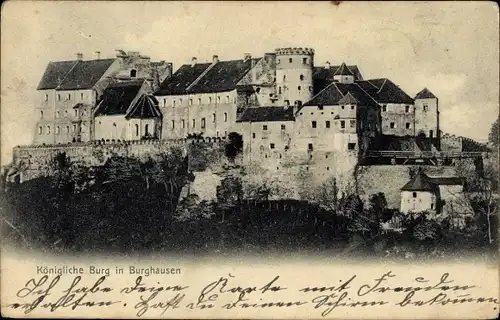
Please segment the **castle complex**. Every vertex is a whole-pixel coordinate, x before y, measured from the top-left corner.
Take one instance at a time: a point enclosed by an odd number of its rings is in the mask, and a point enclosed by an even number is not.
[[[86,60],[79,53],[76,61],[49,62],[38,88],[38,101],[34,108],[38,119],[34,129],[34,144],[37,148],[68,149],[104,143],[111,145],[118,143],[163,144],[197,135],[208,141],[223,141],[232,132],[240,133],[243,140],[243,165],[256,164],[266,170],[267,174],[277,176],[283,183],[302,172],[307,172],[321,182],[331,176],[351,175],[359,164],[373,165],[442,164],[453,157],[453,152],[463,152],[463,141],[441,134],[438,98],[426,88],[411,96],[387,78],[364,79],[357,65],[316,65],[313,48],[280,48],[256,58],[247,53],[240,60],[223,61],[215,54],[210,63],[199,63],[196,57],[173,72],[172,63],[150,61],[149,57],[133,52],[118,51],[115,58]],[[17,149],[17,160],[28,157],[33,146]],[[409,183],[402,192],[415,195]],[[424,182],[426,192],[436,190]],[[434,205],[427,205],[427,209],[436,210]],[[446,180],[448,184],[459,181]]]

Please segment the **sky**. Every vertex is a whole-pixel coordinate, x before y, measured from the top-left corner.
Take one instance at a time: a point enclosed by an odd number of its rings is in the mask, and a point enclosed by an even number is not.
[[[365,79],[387,77],[412,96],[425,87],[439,97],[441,131],[481,140],[486,140],[492,124],[499,114],[499,10],[494,2],[344,2],[336,5],[332,2],[244,2],[234,1],[218,2],[88,1],[82,2],[8,1],[2,4],[1,23],[1,165],[11,161],[14,145],[30,144],[35,133],[36,115],[34,108],[37,86],[49,61],[74,60],[77,52],[83,52],[84,59],[93,57],[95,51],[101,51],[101,58],[114,57],[116,48],[126,51],[138,51],[155,61],[164,60],[173,62],[175,70],[195,56],[200,61],[209,61],[215,53],[222,60],[241,59],[246,51],[256,57],[280,47],[311,47],[315,49],[315,65],[322,65],[329,60],[333,65],[343,63],[358,65]]]

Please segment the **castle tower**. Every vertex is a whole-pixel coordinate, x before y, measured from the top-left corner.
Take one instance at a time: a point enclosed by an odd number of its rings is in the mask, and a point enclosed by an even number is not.
[[[427,137],[435,138],[439,138],[439,117],[438,98],[431,92],[426,88],[425,88],[415,96],[415,134],[418,135],[424,134]]]
[[[284,105],[300,105],[310,100],[313,95],[313,81],[314,49],[308,48],[280,48],[275,50],[276,56],[276,91],[280,103]]]

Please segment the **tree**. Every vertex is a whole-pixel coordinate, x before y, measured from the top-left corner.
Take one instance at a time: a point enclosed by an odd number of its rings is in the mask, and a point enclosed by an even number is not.
[[[489,141],[494,147],[498,148],[500,136],[499,135],[499,118],[497,118],[495,122],[492,125],[489,135]]]
[[[235,132],[231,132],[228,136],[229,142],[226,144],[225,149],[225,153],[226,157],[232,161],[234,161],[234,160],[238,154],[242,151],[243,145],[243,140],[242,135],[239,134]]]

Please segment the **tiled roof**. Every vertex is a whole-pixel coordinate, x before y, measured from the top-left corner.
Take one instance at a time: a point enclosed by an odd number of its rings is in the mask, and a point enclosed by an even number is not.
[[[197,93],[220,92],[229,91],[235,89],[237,84],[252,67],[252,60],[254,63],[261,59],[248,59],[246,60],[242,60],[220,61],[213,65],[203,77],[195,84],[187,90],[190,93]]]
[[[435,187],[430,178],[422,172],[418,172],[410,181],[401,188],[402,191],[424,191],[435,192]]]
[[[436,98],[437,100],[437,97],[431,92],[426,88],[425,88],[419,92],[415,97],[415,99],[431,99]]]
[[[201,75],[209,66],[210,68],[211,63],[200,63],[193,66],[189,64],[182,65],[172,76],[164,80],[160,87],[155,94],[156,96],[161,95],[168,95],[185,94],[187,87]]]
[[[342,63],[340,67],[337,70],[334,75],[350,75],[354,76],[354,73],[349,69],[345,63]]]
[[[343,93],[337,88],[336,83],[332,83],[317,94],[309,101],[303,105],[305,106],[328,105],[334,105],[338,104],[338,101],[343,98]]]
[[[314,94],[318,93],[332,83],[333,78],[340,66],[332,66],[328,68],[324,67],[313,67],[313,86]],[[346,66],[355,76],[355,80],[363,80],[362,76],[357,66],[353,65],[354,66]]]
[[[377,106],[376,101],[355,83],[350,84],[346,84],[335,82],[333,82],[326,88],[311,99],[311,100],[304,104],[305,106],[324,105],[336,105],[341,104],[341,100],[349,93],[358,101],[358,103],[364,106]]]
[[[366,80],[378,88],[377,92],[373,94],[374,99],[381,103],[406,103],[411,104],[415,101],[400,88],[390,80],[385,78],[380,79],[374,79]]]
[[[37,90],[55,89],[63,90],[86,89],[91,89],[109,68],[116,59],[100,59],[98,60],[90,60],[82,61],[78,60],[70,61],[50,62],[47,67],[37,88]]]
[[[333,85],[336,85],[339,91],[340,90],[341,91],[343,95],[347,95],[349,91],[358,101],[360,105],[365,106],[371,106],[376,107],[378,103],[359,86],[355,83],[348,84],[340,83],[336,83]]]
[[[127,82],[110,84],[104,91],[102,98],[98,105],[95,116],[110,115],[125,115],[132,102],[133,102],[140,90],[143,84],[143,81],[130,81],[132,82]]]
[[[339,100],[339,104],[356,104],[360,102],[348,91],[346,95],[342,98]]]
[[[237,122],[255,122],[278,121],[294,121],[293,107],[286,108],[280,107],[254,107],[250,108],[247,108],[238,118]]]
[[[151,95],[143,94],[136,102],[128,111],[126,117],[129,118],[142,118],[140,119],[149,118],[155,118],[162,117],[162,113],[159,109],[157,99]]]

